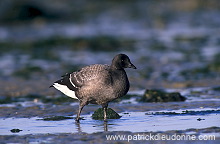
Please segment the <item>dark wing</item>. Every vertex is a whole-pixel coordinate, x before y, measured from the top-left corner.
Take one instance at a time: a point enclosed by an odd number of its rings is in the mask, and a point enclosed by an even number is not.
[[[88,82],[93,80],[97,80],[102,78],[110,76],[109,75],[109,68],[111,68],[107,65],[95,64],[96,65],[91,65],[83,68],[80,70],[76,72],[74,72],[71,74],[70,75],[70,81],[72,85],[76,88],[82,87],[84,85]]]
[[[54,84],[49,87],[53,87],[55,83],[59,83],[58,84],[67,86],[70,90],[71,90],[75,91],[79,88],[75,86],[71,83],[70,75],[71,77],[71,73],[67,73],[61,77],[63,77],[63,78],[54,82]]]

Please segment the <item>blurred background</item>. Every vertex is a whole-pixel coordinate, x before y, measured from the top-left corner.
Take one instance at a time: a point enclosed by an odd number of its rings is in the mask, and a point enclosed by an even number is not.
[[[175,88],[201,86],[212,86],[220,84],[220,4],[219,0],[186,0],[182,1],[178,0],[119,0],[54,0],[0,0],[0,88],[1,86],[0,96],[18,96],[33,93],[52,95],[56,92],[48,88],[54,82],[67,72],[71,72],[80,68],[86,65],[98,63],[105,64],[110,64],[113,57],[119,53],[124,53],[128,55],[133,63],[139,69],[135,70],[128,69],[127,71],[131,84],[131,90],[151,88]]]

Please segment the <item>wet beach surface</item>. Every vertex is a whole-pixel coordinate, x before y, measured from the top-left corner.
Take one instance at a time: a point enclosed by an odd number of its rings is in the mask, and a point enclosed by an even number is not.
[[[94,3],[85,0],[79,1],[54,2],[50,6],[51,0],[47,0],[43,2],[11,1],[3,0],[0,5],[0,54],[0,143],[127,143],[129,140],[107,140],[106,135],[133,135],[165,134],[169,135],[178,134],[186,134],[198,136],[214,135],[216,140],[202,141],[146,141],[150,143],[220,143],[220,137],[220,35],[220,10],[219,1],[203,2],[196,0],[178,2],[148,1],[125,2],[107,1],[103,2],[98,0]],[[110,64],[112,57],[119,53],[125,53],[130,57],[132,62],[138,69],[134,70],[126,70],[131,84],[130,91],[125,97],[110,103],[109,107],[123,117],[119,119],[111,119],[106,123],[101,120],[93,120],[91,116],[101,106],[89,105],[84,108],[81,115],[82,119],[80,123],[75,123],[75,119],[78,108],[78,101],[67,97],[49,86],[63,74],[74,71],[86,65],[98,63],[103,64]],[[143,102],[139,101],[147,90],[155,89],[167,92],[178,92],[187,99],[179,102]],[[130,143],[147,143],[143,140],[134,140]],[[18,12],[13,13],[12,9]]]
[[[9,143],[17,142],[22,143],[28,142],[51,143],[57,142],[60,143],[69,143],[73,142],[87,143],[89,142],[102,143],[106,141],[106,135],[135,135],[140,134],[144,135],[155,134],[153,135],[164,134],[170,135],[175,134],[186,134],[199,136],[202,135],[215,135],[216,140],[211,142],[218,143],[220,138],[219,132],[220,132],[219,124],[220,114],[220,108],[219,91],[209,87],[199,87],[195,88],[167,89],[169,91],[177,91],[186,96],[187,100],[183,102],[178,102],[142,103],[137,101],[143,94],[144,91],[132,91],[126,96],[130,99],[123,99],[119,101],[110,103],[109,107],[110,107],[123,116],[119,119],[111,119],[106,123],[101,120],[93,120],[91,116],[95,110],[101,106],[93,105],[89,105],[85,107],[82,113],[82,119],[79,123],[75,123],[75,119],[78,108],[78,102],[66,97],[62,95],[58,97],[56,96],[48,100],[44,100],[46,96],[36,95],[20,97],[16,101],[15,97],[10,103],[1,104],[0,111],[0,122],[1,124],[0,135],[2,142]],[[121,142],[127,142],[127,140],[118,140]],[[147,142],[141,140],[137,142]],[[147,141],[151,143],[156,141]],[[138,141],[130,141],[134,143]],[[110,144],[113,141],[109,141]]]

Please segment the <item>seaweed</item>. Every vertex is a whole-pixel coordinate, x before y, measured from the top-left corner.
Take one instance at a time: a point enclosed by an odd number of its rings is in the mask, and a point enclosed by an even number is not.
[[[97,109],[92,115],[92,119],[99,120],[103,120],[104,118],[103,109],[101,108]],[[110,108],[108,108],[107,111],[107,119],[119,119],[122,117],[112,109]]]
[[[14,98],[6,96],[0,96],[0,104],[6,104],[14,102],[17,102],[18,100]]]
[[[149,113],[145,113],[145,115],[181,115],[179,116],[188,115],[203,115],[212,114],[216,114],[220,113],[220,110],[212,110],[198,111],[192,111],[184,110],[186,111],[178,112],[159,112]]]
[[[184,101],[187,99],[179,93],[177,92],[168,93],[161,90],[156,90],[156,89],[154,90],[146,90],[144,94],[139,100],[141,102],[167,102],[180,101]]]
[[[38,120],[49,121],[58,121],[70,119],[74,119],[72,117],[62,116],[53,116],[51,117],[47,117],[42,119],[38,119]]]

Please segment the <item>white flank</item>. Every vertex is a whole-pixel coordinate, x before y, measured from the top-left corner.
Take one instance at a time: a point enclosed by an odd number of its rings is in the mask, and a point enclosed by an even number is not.
[[[71,78],[71,73],[70,76],[69,80],[70,82],[73,86],[73,87],[77,87],[72,83]]]
[[[76,96],[74,91],[70,90],[67,86],[59,84],[60,83],[54,83],[53,85],[55,88],[63,93],[68,96],[75,99],[78,99]]]

